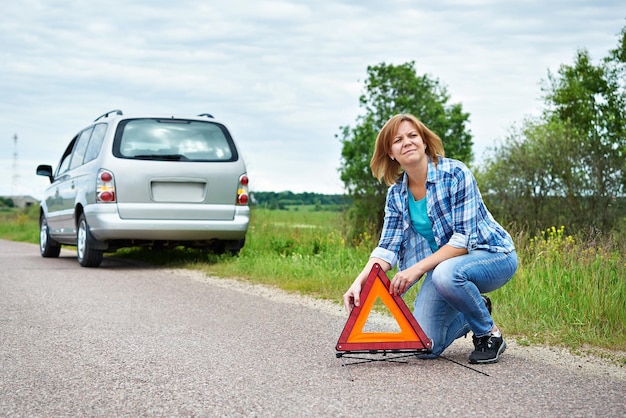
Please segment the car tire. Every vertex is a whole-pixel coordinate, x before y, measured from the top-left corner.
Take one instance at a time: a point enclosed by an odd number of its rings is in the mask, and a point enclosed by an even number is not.
[[[45,215],[41,214],[39,223],[40,225],[40,235],[39,239],[40,243],[40,252],[42,257],[49,258],[55,258],[59,256],[61,249],[61,244],[51,238],[49,233],[49,229]]]
[[[79,264],[83,267],[97,267],[101,264],[103,257],[103,250],[98,250],[93,248],[93,241],[85,215],[81,214],[79,218],[77,233],[77,256]]]
[[[227,253],[231,255],[232,256],[238,256],[241,250],[245,244],[245,238],[241,240],[231,241],[226,241],[222,242],[222,252],[220,253]]]

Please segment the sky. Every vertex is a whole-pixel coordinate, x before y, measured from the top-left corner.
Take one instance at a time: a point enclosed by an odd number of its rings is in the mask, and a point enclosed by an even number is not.
[[[542,109],[541,82],[562,65],[573,64],[577,49],[586,49],[596,64],[618,45],[618,33],[626,24],[626,4],[621,0],[545,0],[511,1],[489,0],[341,0],[337,1],[259,0],[144,0],[21,0],[4,3],[0,19],[0,163],[0,196],[17,195],[40,197],[49,180],[34,173],[38,164],[57,166],[59,158],[74,135],[101,114],[119,108],[126,114],[159,114],[180,116],[210,113],[227,125],[246,159],[251,191],[283,191],[340,194],[344,192],[339,172],[342,145],[339,136],[342,126],[356,126],[358,116],[365,112],[359,105],[369,65],[415,63],[416,74],[436,79],[447,88],[451,103],[459,103],[470,116],[468,127],[473,136],[475,160],[479,163],[489,149],[505,137],[511,128]]]

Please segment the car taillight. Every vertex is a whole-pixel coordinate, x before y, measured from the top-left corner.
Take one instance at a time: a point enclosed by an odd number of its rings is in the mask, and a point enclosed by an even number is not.
[[[96,201],[100,203],[112,203],[116,202],[116,198],[114,178],[113,174],[110,171],[101,169],[98,173],[96,187]]]
[[[239,179],[239,183],[237,193],[237,205],[247,205],[249,200],[248,195],[248,186],[249,180],[246,175],[242,175]]]

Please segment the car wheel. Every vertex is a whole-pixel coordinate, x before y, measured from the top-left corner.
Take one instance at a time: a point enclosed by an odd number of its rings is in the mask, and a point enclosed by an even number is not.
[[[84,267],[97,267],[101,264],[103,257],[103,250],[98,250],[93,248],[93,237],[92,237],[84,214],[81,214],[78,225],[77,246],[77,255],[79,264]]]
[[[244,247],[245,243],[245,237],[244,239],[237,241],[231,242],[231,245],[226,247],[232,256],[238,256],[242,248]]]
[[[49,233],[49,229],[45,215],[42,214],[40,217],[40,238],[39,236],[40,244],[40,252],[42,257],[49,258],[55,258],[59,256],[61,249],[61,245],[50,237]]]
[[[239,254],[245,243],[245,238],[241,240],[237,240],[219,241],[213,248],[214,254],[220,255],[227,253],[233,256],[237,256]]]

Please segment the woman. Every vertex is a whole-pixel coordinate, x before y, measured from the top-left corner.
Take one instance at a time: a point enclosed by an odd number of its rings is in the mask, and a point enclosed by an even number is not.
[[[509,281],[517,269],[517,258],[511,237],[493,218],[484,205],[474,177],[462,162],[444,157],[442,140],[415,117],[407,114],[393,116],[384,126],[376,139],[375,150],[370,165],[374,176],[390,185],[386,202],[384,224],[379,243],[363,270],[342,298],[349,313],[359,303],[359,295],[373,265],[377,262],[386,273],[398,263],[398,270],[391,282],[390,292],[399,296],[426,274],[425,279],[415,301],[413,314],[425,333],[433,342],[432,357],[439,355],[456,339],[472,331],[475,349],[469,357],[469,363],[495,363],[506,347],[501,332],[493,321],[485,299],[481,294],[493,291]]]

